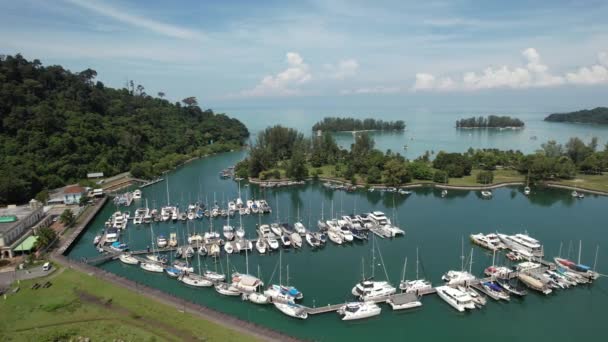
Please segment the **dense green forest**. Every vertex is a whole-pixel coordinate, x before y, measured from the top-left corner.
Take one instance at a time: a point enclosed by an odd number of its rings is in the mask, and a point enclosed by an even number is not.
[[[369,118],[364,120],[351,118],[327,117],[313,125],[313,131],[318,131],[318,130],[331,132],[350,131],[377,130],[387,131],[392,130],[401,131],[405,129],[406,126],[403,120],[391,121],[386,121],[373,119]]]
[[[474,117],[462,119],[456,121],[456,128],[506,128],[517,127],[519,128],[524,127],[524,122],[519,119],[506,116],[499,116],[491,115],[487,117]]]
[[[0,156],[0,203],[26,202],[43,189],[50,189],[83,179],[88,172],[103,172],[106,176],[129,170],[137,177],[152,177],[192,157],[238,148],[249,135],[247,128],[239,121],[209,110],[201,110],[194,97],[185,98],[182,102],[172,103],[164,99],[165,94],[160,92],[154,97],[146,94],[144,87],[133,82],[123,89],[107,88],[101,81],[94,81],[97,73],[90,69],[75,73],[58,66],[43,66],[39,60],[28,61],[20,55],[0,57],[0,145],[2,149]]]
[[[357,134],[354,142],[349,150],[340,148],[330,133],[308,139],[293,129],[274,125],[260,134],[248,157],[237,165],[236,170],[239,177],[251,177],[265,179],[280,178],[282,169],[288,178],[300,180],[310,176],[314,177],[320,175],[320,168],[329,165],[335,167],[335,177],[371,184],[383,183],[392,186],[398,186],[414,181],[426,180],[443,183],[452,178],[458,178],[470,175],[473,169],[484,170],[477,175],[479,183],[488,183],[492,181],[493,171],[499,168],[516,170],[523,175],[529,175],[531,181],[571,179],[578,173],[599,174],[608,167],[608,145],[602,150],[598,149],[596,137],[586,144],[578,138],[571,138],[564,146],[553,141],[542,144],[540,149],[534,153],[526,155],[519,151],[490,149],[470,149],[463,153],[449,153],[441,151],[436,154],[429,152],[413,160],[408,160],[399,154],[391,151],[382,152],[374,147],[374,141],[367,133]]]
[[[597,124],[608,124],[608,107],[599,107],[589,110],[583,110],[567,113],[557,113],[551,114],[545,118],[545,121],[558,122],[588,123]]]

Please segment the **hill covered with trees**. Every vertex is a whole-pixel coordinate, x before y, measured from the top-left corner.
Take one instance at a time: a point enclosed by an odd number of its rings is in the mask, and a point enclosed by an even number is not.
[[[386,121],[373,119],[369,118],[364,120],[352,118],[327,117],[313,125],[313,131],[317,131],[319,130],[332,132],[349,131],[377,130],[384,131],[401,131],[405,129],[406,126],[403,120],[391,121]]]
[[[551,114],[544,119],[545,121],[556,122],[586,123],[608,125],[608,107],[598,107],[590,110],[583,110],[567,113],[557,113]]]
[[[459,128],[524,128],[524,122],[519,119],[506,116],[501,116],[491,115],[487,117],[474,117],[462,119],[456,121],[456,127]]]
[[[194,97],[185,98],[182,102],[172,103],[162,97],[166,95],[160,91],[155,98],[147,94],[143,86],[131,82],[123,89],[111,89],[95,79],[97,73],[90,69],[79,72],[72,72],[56,65],[43,66],[39,60],[28,61],[20,55],[0,57],[0,144],[2,151],[0,155],[0,203],[26,202],[43,189],[50,189],[83,179],[88,172],[102,172],[107,176],[130,170],[136,177],[152,177],[192,157],[238,148],[250,134],[240,121],[209,110],[201,110]]]

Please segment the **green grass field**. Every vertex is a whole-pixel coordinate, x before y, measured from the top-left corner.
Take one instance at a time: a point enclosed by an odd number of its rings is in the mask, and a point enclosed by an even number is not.
[[[94,341],[249,341],[257,339],[189,314],[180,312],[174,308],[147,298],[107,282],[73,270],[63,269],[48,277],[21,282],[19,292],[0,299],[0,334],[2,341],[65,341],[79,337],[87,337]],[[31,289],[31,285],[37,282],[43,284],[48,279],[54,284],[49,288]]]
[[[515,170],[510,170],[502,169],[493,171],[494,175],[493,184],[509,182],[525,182],[525,177]],[[460,186],[479,186],[484,185],[477,182],[477,175],[481,170],[472,170],[471,175],[460,178],[449,178],[449,185]]]
[[[570,180],[562,180],[556,183],[563,185],[572,186],[608,192],[608,174],[600,175],[588,175],[578,174],[574,179]]]

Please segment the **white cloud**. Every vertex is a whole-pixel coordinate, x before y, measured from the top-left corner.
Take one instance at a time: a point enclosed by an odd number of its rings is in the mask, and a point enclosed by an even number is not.
[[[297,52],[288,52],[286,55],[286,60],[288,65],[287,69],[275,75],[270,75],[266,76],[252,89],[243,91],[240,95],[247,96],[251,96],[255,97],[262,96],[276,96],[295,95],[300,92],[298,86],[311,80],[312,76],[309,70],[309,66],[304,62],[302,57]]]
[[[373,87],[366,87],[355,89],[346,89],[339,92],[343,95],[362,94],[391,94],[398,93],[402,90],[398,87],[380,86]]]
[[[354,59],[347,59],[339,61],[337,65],[327,64],[324,66],[327,72],[327,77],[335,79],[343,79],[354,76],[358,73],[359,66],[358,62]]]
[[[201,33],[191,30],[149,19],[139,16],[129,14],[122,10],[98,3],[91,0],[64,0],[70,3],[85,9],[95,12],[99,14],[136,27],[144,28],[159,34],[174,38],[193,40],[198,40],[202,38]]]
[[[438,90],[442,91],[451,90],[471,90],[501,88],[511,88],[515,89],[537,87],[549,87],[567,84],[591,84],[608,83],[608,54],[604,52],[598,55],[598,64],[588,67],[582,67],[576,71],[558,75],[551,73],[548,66],[544,64],[540,55],[535,48],[527,48],[521,52],[526,64],[520,66],[510,66],[488,67],[480,72],[470,71],[463,74],[458,81],[448,77],[438,77],[429,73],[417,73],[412,90]]]
[[[566,74],[567,81],[574,84],[590,85],[604,83],[608,83],[608,52],[600,52],[598,55],[598,64],[587,67],[583,67],[579,68],[576,72],[571,72]]]

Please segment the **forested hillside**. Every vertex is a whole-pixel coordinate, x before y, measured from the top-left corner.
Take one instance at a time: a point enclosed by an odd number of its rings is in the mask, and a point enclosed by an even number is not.
[[[545,121],[560,122],[587,123],[597,124],[601,124],[605,125],[608,124],[608,107],[599,107],[589,110],[583,110],[567,113],[557,113],[551,114],[545,118]]]
[[[146,94],[144,87],[131,82],[125,89],[106,88],[103,83],[95,80],[97,73],[90,69],[75,73],[58,66],[43,66],[39,60],[28,61],[20,55],[12,56],[0,56],[0,144],[2,151],[0,155],[0,204],[27,201],[43,189],[55,188],[86,177],[87,172],[102,172],[106,175],[132,170],[136,176],[151,177],[189,158],[213,152],[223,151],[240,146],[249,134],[247,128],[239,121],[222,114],[216,114],[211,110],[201,110],[194,97],[186,98],[180,103],[172,103],[164,99],[161,91],[154,97]]]

